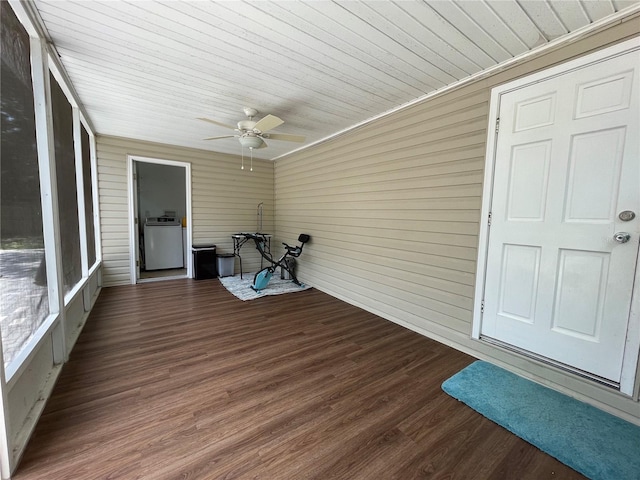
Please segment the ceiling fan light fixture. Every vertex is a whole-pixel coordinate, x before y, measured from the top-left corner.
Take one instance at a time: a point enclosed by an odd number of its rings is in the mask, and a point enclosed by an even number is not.
[[[240,143],[243,147],[244,147],[252,149],[261,147],[263,143],[263,141],[260,137],[254,136],[242,136],[238,139]]]

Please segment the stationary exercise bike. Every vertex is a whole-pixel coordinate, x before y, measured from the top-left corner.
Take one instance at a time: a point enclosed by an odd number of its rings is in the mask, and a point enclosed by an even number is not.
[[[301,285],[288,261],[289,258],[298,258],[302,252],[304,244],[310,240],[310,236],[306,234],[300,234],[298,238],[299,246],[290,246],[283,242],[285,248],[285,252],[278,260],[274,260],[270,253],[265,252],[266,238],[259,234],[244,234],[246,237],[254,240],[257,249],[260,253],[262,257],[268,261],[270,265],[257,272],[255,276],[251,288],[257,292],[266,288],[270,280],[278,267],[289,273],[293,282],[297,285]]]

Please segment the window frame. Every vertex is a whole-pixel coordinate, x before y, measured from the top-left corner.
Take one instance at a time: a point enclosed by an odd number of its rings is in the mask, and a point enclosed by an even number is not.
[[[66,342],[64,315],[65,308],[73,302],[85,287],[89,279],[101,265],[102,259],[99,222],[99,209],[96,144],[93,128],[76,101],[76,95],[39,26],[32,23],[29,14],[20,2],[10,1],[10,6],[29,35],[30,40],[32,77],[35,113],[36,135],[41,191],[42,218],[50,313],[21,351],[3,370],[0,385],[9,392],[44,341],[52,334],[54,341],[54,364],[64,363],[69,357]],[[59,215],[55,166],[55,145],[51,99],[50,74],[55,78],[72,108],[76,183],[82,272],[80,280],[63,296],[63,287]],[[83,172],[81,142],[81,124],[89,135],[94,231],[96,259],[93,265],[88,265],[87,243],[83,181]]]

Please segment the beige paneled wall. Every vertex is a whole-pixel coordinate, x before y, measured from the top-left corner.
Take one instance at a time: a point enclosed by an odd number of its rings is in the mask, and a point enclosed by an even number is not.
[[[257,204],[264,201],[264,231],[273,231],[274,213],[273,190],[273,162],[253,160],[253,173],[247,168],[240,170],[240,157],[120,138],[99,136],[97,140],[97,147],[103,257],[103,281],[105,286],[130,283],[129,261],[131,253],[129,246],[127,166],[127,156],[132,155],[191,163],[192,177],[192,199],[193,243],[215,243],[219,252],[233,252],[231,235],[239,231],[256,231]],[[243,248],[243,266],[245,271],[256,271],[259,265],[259,257],[255,249],[248,245]]]
[[[488,119],[491,87],[638,34],[636,18],[470,84],[402,110],[327,142],[276,161],[275,176],[276,230],[279,240],[289,241],[303,231],[313,238],[299,260],[298,269],[300,279],[328,293],[469,352],[498,360],[570,388],[640,419],[636,403],[599,387],[580,382],[561,373],[545,369],[470,338]]]
[[[276,162],[276,180],[277,232],[279,237],[294,237],[299,230],[309,233],[313,239],[299,262],[301,276],[321,289],[338,296],[345,297],[391,316],[409,315],[412,323],[425,327],[424,318],[464,332],[471,319],[472,301],[480,202],[488,94],[477,86],[431,103],[430,108],[414,107],[322,146]]]

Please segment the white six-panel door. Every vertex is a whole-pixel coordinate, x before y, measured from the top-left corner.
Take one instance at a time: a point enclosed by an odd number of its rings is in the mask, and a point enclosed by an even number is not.
[[[620,380],[637,261],[640,227],[639,74],[640,55],[637,50],[586,66],[501,94],[499,101],[499,128],[495,143],[495,159],[481,326],[481,335],[616,383]],[[616,240],[615,234],[629,233],[629,240],[623,235]]]

